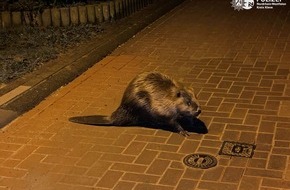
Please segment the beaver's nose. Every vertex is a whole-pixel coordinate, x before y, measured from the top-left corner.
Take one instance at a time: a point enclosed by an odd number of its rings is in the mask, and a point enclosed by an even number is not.
[[[197,117],[201,112],[202,112],[200,108],[197,108],[197,110],[194,115]]]
[[[197,112],[198,115],[202,112],[201,109],[198,109]]]

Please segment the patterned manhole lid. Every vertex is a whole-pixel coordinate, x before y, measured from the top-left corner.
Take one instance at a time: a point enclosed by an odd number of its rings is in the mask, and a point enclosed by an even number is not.
[[[187,155],[183,160],[184,164],[190,167],[196,168],[207,169],[213,167],[217,165],[217,159],[213,156],[205,154],[189,154],[191,155]]]
[[[239,157],[243,157],[250,158],[253,156],[256,145],[252,144],[236,142],[228,141],[224,141],[219,153],[221,155],[226,155]]]

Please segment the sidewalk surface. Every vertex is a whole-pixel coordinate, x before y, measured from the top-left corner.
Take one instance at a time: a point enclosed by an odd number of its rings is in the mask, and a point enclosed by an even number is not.
[[[235,11],[231,6],[230,1],[192,1],[188,0],[149,26],[68,85],[58,90],[33,109],[0,130],[0,189],[63,189],[75,190],[100,189],[158,189],[162,190],[181,189],[212,189],[217,190],[248,189],[290,189],[290,79],[289,75],[290,63],[290,11],[285,7],[279,7],[272,10],[263,10]],[[124,90],[129,81],[140,72],[153,70],[163,72],[184,83],[193,87],[196,91],[203,109],[200,119],[204,121],[209,129],[208,135],[194,134],[186,138],[172,132],[138,127],[97,127],[72,123],[68,121],[68,117],[83,115],[109,115],[119,104]],[[234,141],[257,144],[253,158],[230,157],[218,154],[223,141]],[[211,154],[217,158],[218,165],[210,169],[193,169],[184,165],[182,160],[186,155],[197,152]]]

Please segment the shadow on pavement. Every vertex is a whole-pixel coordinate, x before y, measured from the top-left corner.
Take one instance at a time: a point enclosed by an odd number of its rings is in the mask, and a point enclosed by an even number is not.
[[[131,127],[129,126],[131,125],[121,126],[115,126],[109,123],[108,119],[107,121],[107,116],[95,115],[89,115],[87,116],[78,116],[69,118],[69,121],[76,123],[85,124],[85,125],[98,126],[117,127]],[[178,120],[178,121],[185,130],[189,132],[201,134],[205,134],[209,132],[204,122],[197,118],[193,118],[195,119],[186,119]],[[155,129],[159,129],[172,132],[177,132],[176,130],[165,125],[140,125],[140,127],[150,128]],[[136,127],[135,125],[130,126],[132,127]]]

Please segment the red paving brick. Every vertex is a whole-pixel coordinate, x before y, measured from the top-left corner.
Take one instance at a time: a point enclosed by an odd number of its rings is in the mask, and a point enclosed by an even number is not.
[[[58,90],[37,106],[17,119],[1,130],[0,137],[0,189],[158,189],[164,190],[179,189],[248,189],[290,189],[290,183],[290,102],[290,85],[289,81],[290,57],[290,12],[284,7],[279,7],[274,10],[264,10],[234,11],[229,1],[186,1],[142,31],[68,85]],[[69,117],[79,115],[108,115],[118,106],[124,89],[130,80],[140,72],[154,70],[163,72],[196,89],[203,111],[201,118],[209,129],[209,133],[204,135],[193,134],[186,138],[172,132],[138,127],[95,127],[68,122]],[[223,140],[253,143],[257,145],[253,159],[217,155]],[[185,155],[200,152],[215,155],[219,164],[213,168],[204,170],[188,168],[182,162]]]

